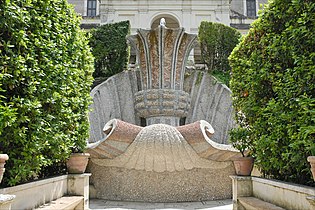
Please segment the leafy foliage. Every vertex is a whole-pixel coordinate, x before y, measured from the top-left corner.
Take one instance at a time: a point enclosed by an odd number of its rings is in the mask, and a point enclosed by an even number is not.
[[[210,73],[217,75],[221,81],[228,85],[229,85],[230,69],[228,58],[230,54],[234,48],[239,42],[241,35],[237,30],[228,26],[219,23],[215,23],[204,21],[202,21],[199,27],[198,35],[201,48],[202,59],[206,64]]]
[[[95,58],[95,71],[93,76],[97,81],[100,78],[104,78],[103,80],[126,69],[127,64],[128,60],[128,48],[126,38],[130,31],[130,25],[129,21],[123,21],[121,22],[103,25],[91,31],[91,35],[89,43],[92,49],[92,53]]]
[[[7,153],[10,158],[7,162],[3,185],[13,185],[33,179],[46,173],[41,170],[56,165],[62,165],[73,148],[81,150],[85,148],[89,127],[87,115],[90,98],[89,94],[92,81],[93,60],[85,35],[79,28],[80,22],[73,9],[68,4],[66,0],[5,0],[0,5],[0,77],[1,81],[0,102],[0,153]]]
[[[250,129],[250,138],[253,139],[254,153],[257,165],[265,175],[282,180],[305,184],[313,184],[308,164],[306,160],[308,155],[315,155],[315,47],[314,31],[315,27],[315,2],[310,0],[274,0],[255,23],[249,33],[234,50],[229,58],[232,69],[232,77],[230,85],[233,93],[234,105],[237,111],[241,111],[246,117],[246,124]]]

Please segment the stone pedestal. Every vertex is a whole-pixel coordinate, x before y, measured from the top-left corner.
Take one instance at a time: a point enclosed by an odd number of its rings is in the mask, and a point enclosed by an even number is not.
[[[70,196],[84,196],[84,202],[80,208],[81,209],[89,209],[89,177],[92,175],[88,173],[83,173],[85,174],[69,174],[68,177],[67,183],[68,193],[66,193]]]
[[[135,94],[135,109],[138,116],[146,119],[146,125],[159,124],[166,124],[174,126],[179,126],[180,119],[187,116],[188,112],[190,108],[190,98],[189,94],[185,92],[180,90],[162,89],[153,89],[149,90],[140,91]]]
[[[238,210],[242,209],[240,205],[238,203],[238,198],[241,197],[248,197],[252,196],[253,190],[251,176],[230,176],[232,180],[233,199],[233,210]]]

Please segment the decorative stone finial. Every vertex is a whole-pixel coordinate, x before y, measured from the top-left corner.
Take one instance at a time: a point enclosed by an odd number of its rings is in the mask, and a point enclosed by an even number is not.
[[[166,23],[165,18],[161,18],[160,21],[160,26],[162,26],[166,27]]]

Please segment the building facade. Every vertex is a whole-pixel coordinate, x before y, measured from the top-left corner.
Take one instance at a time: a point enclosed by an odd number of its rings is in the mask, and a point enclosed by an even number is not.
[[[166,19],[166,26],[171,28],[174,27],[184,27],[188,33],[198,33],[198,27],[203,20],[215,22],[220,22],[228,25],[230,21],[229,18],[229,0],[175,0],[171,1],[167,0],[136,0],[138,1],[122,0],[117,1],[111,0],[100,0],[100,15],[101,23],[107,23],[125,20],[130,20],[132,34],[138,28],[153,28],[157,26],[162,17]]]
[[[135,33],[136,29],[141,28],[153,28],[157,26],[162,17],[166,19],[167,27],[173,28],[180,27],[184,27],[188,33],[197,33],[201,21],[219,22],[236,28],[243,33],[247,32],[251,23],[258,17],[258,11],[261,7],[261,5],[267,3],[268,0],[171,0],[112,0],[68,0],[69,3],[73,4],[75,9],[83,18],[82,23],[82,27],[87,29],[98,25],[126,20],[129,20],[131,24],[131,33]]]

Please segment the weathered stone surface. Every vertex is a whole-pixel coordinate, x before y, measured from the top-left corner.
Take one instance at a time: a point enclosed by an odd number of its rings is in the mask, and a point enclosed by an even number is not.
[[[231,198],[232,196],[232,190],[229,175],[234,174],[234,170],[231,162],[226,168],[216,169],[194,169],[177,172],[164,172],[160,173],[127,169],[123,168],[100,166],[90,162],[88,170],[93,171],[91,179],[92,183],[91,184],[97,189],[96,197],[102,199],[132,201],[159,202],[173,202],[194,201],[211,200]],[[221,163],[215,163],[220,165]]]
[[[194,34],[187,34],[183,28],[171,29],[164,26],[160,26],[155,29],[150,30],[142,29],[137,29],[137,34],[128,36],[127,38],[130,44],[136,51],[139,64],[141,79],[141,90],[154,89],[166,89],[181,90],[183,89],[183,85],[186,62],[190,52],[196,43],[197,36]]]
[[[196,42],[196,35],[191,34],[187,34],[183,28],[172,29],[165,27],[163,24],[155,29],[147,30],[143,29],[139,29],[136,35],[131,35],[127,37],[128,40],[133,49],[136,49],[137,55],[137,59],[140,71],[140,91],[135,96],[135,109],[138,116],[146,119],[146,124],[155,123],[156,125],[156,121],[161,121],[168,122],[163,119],[159,120],[158,117],[165,118],[163,117],[174,118],[170,120],[170,125],[177,126],[180,124],[180,118],[185,118],[190,107],[190,99],[189,94],[183,91],[183,87],[186,62],[190,52]],[[154,117],[154,120],[148,119]]]
[[[90,137],[89,142],[93,143],[105,138],[105,135],[102,130],[105,124],[110,120],[116,118],[134,124],[140,125],[140,118],[135,115],[134,106],[134,101],[133,97],[134,93],[138,91],[137,76],[136,72],[132,71],[124,71],[110,78],[101,84],[97,86],[91,91],[91,95],[93,99],[93,103],[90,107],[92,111],[91,111],[89,116],[90,126]]]
[[[209,137],[215,132],[209,123],[202,121],[185,126],[175,127],[163,124],[157,124],[144,127],[137,126],[117,120],[112,120],[104,126],[104,131],[108,134],[105,140],[93,144],[89,151],[93,155],[90,159],[88,170],[92,173],[91,183],[94,187],[97,198],[120,200],[147,201],[158,202],[207,200],[228,198],[231,194],[231,187],[229,177],[235,173],[231,158],[239,155],[238,151],[234,150],[228,145],[222,145],[211,141]],[[121,149],[120,142],[124,142],[129,145]],[[111,144],[111,148],[107,148],[111,141],[119,144]],[[113,152],[112,156],[108,157],[108,152]],[[121,153],[114,153],[119,150]],[[102,150],[107,150],[103,154]]]
[[[186,124],[192,123],[200,120],[204,120],[210,123],[214,127],[215,132],[211,139],[217,143],[228,144],[228,133],[231,128],[235,127],[235,122],[233,117],[234,110],[232,106],[231,92],[229,88],[224,85],[220,83],[213,77],[207,73],[199,71],[194,71],[190,76],[186,78],[184,85],[184,91],[190,93],[191,97],[191,109],[190,109],[186,119]]]
[[[199,157],[198,155],[187,142],[176,128],[165,124],[155,124],[143,128],[124,152],[115,158],[113,159],[102,159],[94,158],[90,160],[97,165],[102,166],[110,166],[131,169],[159,172],[163,172],[167,171],[171,172],[189,170],[195,168],[204,168],[221,169],[227,167],[231,162],[224,162],[217,164],[216,162]],[[224,154],[226,151],[217,149],[217,152],[221,152]],[[234,151],[234,155],[239,153]],[[131,135],[129,139],[133,139]],[[93,148],[97,150],[97,147]],[[93,152],[93,149],[89,150]]]
[[[218,82],[211,76],[202,72],[197,71],[186,78],[184,86],[184,90],[191,95],[190,111],[189,109],[186,119],[186,124],[192,123],[201,120],[201,119],[209,122],[215,130],[215,132],[211,138],[214,142],[228,144],[228,131],[236,125],[233,119],[233,112],[231,96],[231,91],[225,86]],[[133,94],[138,92],[138,80],[137,71],[130,71],[120,73],[112,77],[100,85],[94,88],[90,95],[93,97],[92,111],[90,114],[90,143],[98,141],[105,138],[106,135],[102,131],[104,124],[114,118],[117,118],[129,123],[140,125],[140,117],[135,115],[134,102]],[[121,87],[113,87],[114,84],[119,84]]]
[[[204,120],[189,125],[176,128],[187,117],[190,121],[201,113],[195,111],[200,109],[204,116],[211,116],[211,122],[220,117],[217,125],[224,128],[220,134],[221,142],[226,142],[227,128],[226,123],[230,124],[230,119],[232,111],[229,99],[229,92],[226,87],[212,85],[216,92],[211,94],[205,92],[202,88],[196,89],[200,84],[209,85],[209,78],[199,73],[191,80],[192,87],[184,91],[184,78],[187,58],[196,40],[196,35],[185,33],[183,28],[169,29],[162,25],[157,28],[150,30],[139,29],[137,35],[128,36],[129,42],[137,52],[137,58],[140,74],[129,72],[128,79],[123,73],[111,78],[94,89],[92,93],[95,111],[91,114],[92,138],[88,147],[92,156],[89,167],[94,177],[92,181],[97,197],[106,199],[161,202],[172,201],[188,201],[221,199],[231,195],[231,185],[227,184],[230,175],[234,174],[231,159],[239,153],[228,145],[217,144],[208,137],[214,134],[212,126]],[[119,120],[125,115],[133,124],[123,122],[115,119],[106,124],[103,130],[107,137],[98,132],[102,120],[112,116],[113,113]],[[135,125],[137,117],[141,117],[139,121],[145,119],[147,126],[143,128]],[[190,110],[191,97],[196,105]],[[105,102],[108,97],[111,101]],[[130,78],[136,79],[136,83]],[[196,93],[196,96],[188,93]],[[211,104],[205,104],[210,100]],[[193,116],[188,116],[189,112]]]
[[[183,136],[188,143],[195,151],[200,157],[210,160],[219,161],[225,161],[232,160],[237,157],[241,156],[240,152],[232,147],[231,145],[220,144],[215,142],[210,139],[215,133],[213,127],[207,122],[203,120],[182,126],[176,128]]]

